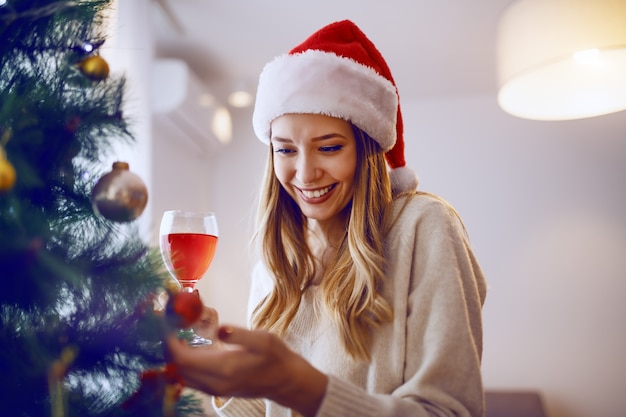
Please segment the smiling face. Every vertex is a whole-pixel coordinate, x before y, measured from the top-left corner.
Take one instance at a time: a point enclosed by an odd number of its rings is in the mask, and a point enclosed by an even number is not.
[[[285,190],[296,202],[305,216],[320,223],[330,223],[340,219],[339,215],[352,199],[357,158],[357,149],[352,127],[347,121],[323,115],[311,114],[286,114],[275,119],[271,125],[271,143],[273,151],[273,162],[275,175]]]

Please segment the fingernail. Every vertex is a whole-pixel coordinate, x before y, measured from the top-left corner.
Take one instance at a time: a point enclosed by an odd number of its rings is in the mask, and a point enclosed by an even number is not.
[[[228,326],[223,326],[219,328],[218,333],[218,337],[222,340],[224,340],[230,337],[230,336],[233,332],[233,328]]]

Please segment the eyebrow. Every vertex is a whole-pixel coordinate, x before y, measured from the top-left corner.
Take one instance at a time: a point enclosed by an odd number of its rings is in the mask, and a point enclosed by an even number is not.
[[[320,141],[330,139],[337,137],[344,138],[342,139],[346,139],[348,138],[339,133],[331,133],[323,135],[317,137],[313,137],[312,140],[313,142]],[[281,137],[277,136],[271,137],[271,141],[282,142],[293,142],[293,140],[291,139]]]

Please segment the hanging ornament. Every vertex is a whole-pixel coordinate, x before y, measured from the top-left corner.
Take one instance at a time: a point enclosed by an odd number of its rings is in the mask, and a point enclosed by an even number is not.
[[[14,186],[16,179],[16,174],[15,170],[13,166],[7,158],[4,148],[0,145],[0,193],[8,191]]]
[[[192,324],[200,319],[203,309],[203,305],[198,293],[197,292],[180,291],[170,293],[166,306],[165,314],[168,321],[173,327],[181,329],[186,329],[192,326]]]
[[[159,369],[149,369],[141,373],[140,378],[140,385],[137,391],[132,394],[122,405],[122,409],[134,411],[134,415],[150,414],[150,412],[158,403],[161,407],[161,412],[164,417],[175,417],[176,413],[176,405],[181,395],[183,384],[181,379],[174,364],[168,362],[165,366]]]
[[[85,76],[90,79],[94,81],[99,81],[103,80],[107,78],[109,74],[109,66],[107,62],[101,56],[97,55],[90,55],[82,60],[78,63],[78,67]]]
[[[115,162],[112,166],[112,171],[106,174],[99,179],[92,191],[92,203],[95,211],[107,219],[118,222],[129,222],[139,217],[147,205],[148,197],[147,189],[141,178],[133,173],[129,169],[129,164],[125,162]]]

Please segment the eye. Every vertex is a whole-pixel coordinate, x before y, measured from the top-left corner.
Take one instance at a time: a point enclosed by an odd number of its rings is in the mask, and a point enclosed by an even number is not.
[[[290,154],[295,152],[295,150],[287,148],[276,147],[278,148],[274,148],[274,152],[278,154],[282,154],[285,155]]]
[[[320,152],[325,153],[333,153],[338,151],[342,149],[344,147],[341,145],[335,145],[331,146],[324,146],[319,148]]]

